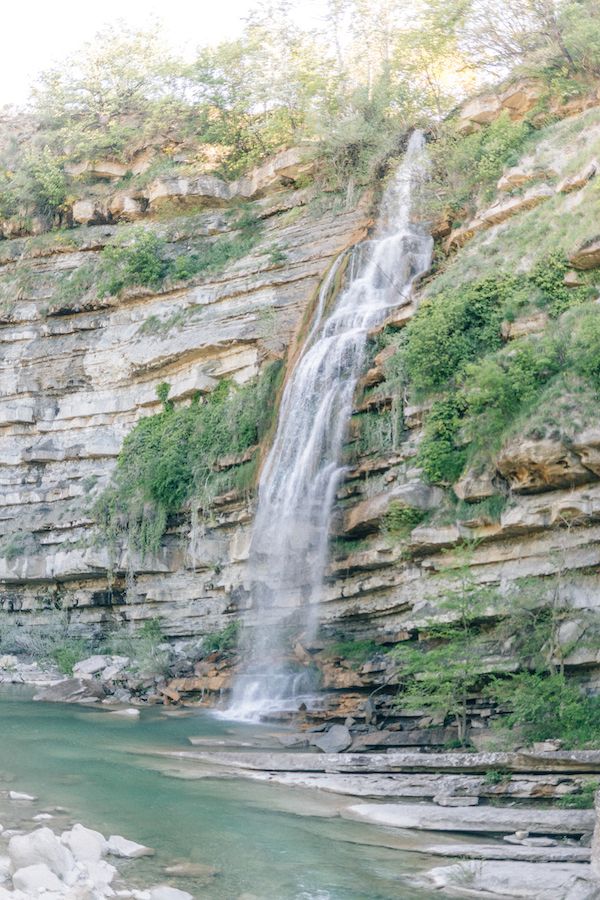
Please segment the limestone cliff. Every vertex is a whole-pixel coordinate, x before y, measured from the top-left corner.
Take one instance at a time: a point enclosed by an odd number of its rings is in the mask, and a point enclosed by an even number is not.
[[[339,253],[366,235],[372,210],[366,201],[351,209],[320,208],[294,180],[298,175],[287,158],[232,187],[212,180],[155,184],[147,197],[117,201],[81,198],[72,214],[81,227],[40,238],[16,238],[0,243],[2,291],[1,505],[2,539],[0,607],[20,621],[41,626],[59,609],[68,610],[72,622],[89,630],[121,620],[139,621],[159,616],[167,636],[182,639],[216,632],[247,610],[244,577],[253,499],[233,492],[217,498],[210,517],[188,507],[172,522],[156,557],[113,559],[95,531],[93,503],[108,483],[123,441],[137,420],[160,409],[155,387],[167,379],[174,404],[186,403],[194,393],[208,394],[223,377],[242,383],[254,376],[266,359],[284,356],[300,333],[321,280]],[[400,717],[388,704],[399,677],[384,650],[415,637],[440,610],[440,602],[464,561],[459,548],[470,541],[469,576],[508,604],[520,589],[539,592],[539,604],[550,603],[558,580],[566,609],[559,630],[563,666],[598,684],[600,650],[595,624],[600,594],[600,432],[597,413],[571,408],[569,425],[505,442],[491,469],[466,471],[453,489],[463,504],[460,515],[440,515],[452,490],[427,483],[417,459],[428,407],[399,396],[386,363],[393,354],[374,337],[372,359],[356,399],[356,416],[349,439],[354,457],[337,497],[334,543],[323,600],[319,641],[293,648],[300,664],[317,665],[329,695],[328,714],[369,716],[372,706]],[[597,194],[598,114],[596,97],[561,111],[563,117],[516,166],[508,167],[488,204],[458,226],[438,224],[436,234],[450,256],[427,285],[386,323],[386,334],[399,335],[438,282],[462,283],[494,269],[496,254],[516,270],[524,263],[526,235],[563,227],[573,268],[564,279],[576,287],[580,273],[598,265],[597,235],[593,223]],[[61,295],[65,273],[74,272],[130,227],[124,220],[143,217],[147,228],[164,236],[173,254],[183,255],[200,235],[217,238],[236,229],[226,212],[239,196],[250,199],[261,231],[249,252],[214,275],[161,289],[126,289],[115,297],[98,297],[93,288],[75,302]],[[491,99],[481,98],[462,110],[465,133],[508,109],[516,119],[535,104],[535,90],[528,84]],[[172,685],[171,692],[219,690],[228,684],[222,664],[209,658]],[[546,312],[531,311],[502,323],[503,344],[552,326]],[[502,641],[493,633],[486,662],[489,671],[509,671],[515,666],[510,635]],[[400,401],[402,430],[390,443],[361,440],[368,422],[385,430]],[[353,660],[330,648],[341,642],[372,642],[367,660]],[[499,487],[510,500],[496,516],[477,506]],[[473,698],[471,724],[482,728],[491,713],[489,702]],[[437,724],[406,712],[403,745],[421,741],[406,723]],[[192,195],[203,210],[166,206],[157,220],[161,197],[186,203]],[[397,509],[413,511],[395,532],[390,515]],[[503,613],[492,604],[481,619],[496,623]],[[441,729],[426,742],[443,743],[449,734]]]

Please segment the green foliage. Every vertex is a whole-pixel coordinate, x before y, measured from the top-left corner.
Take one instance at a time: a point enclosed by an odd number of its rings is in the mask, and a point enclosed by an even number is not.
[[[382,530],[391,537],[396,538],[407,536],[412,529],[423,523],[428,515],[428,511],[404,506],[397,501],[393,501],[390,506],[383,520]]]
[[[113,482],[99,500],[96,510],[100,527],[112,543],[124,532],[132,549],[140,553],[157,552],[169,515],[180,511],[185,502],[194,496],[207,506],[216,493],[230,488],[246,479],[253,469],[242,467],[219,471],[218,460],[230,454],[238,454],[259,443],[270,427],[274,408],[273,400],[281,368],[280,364],[271,364],[259,379],[240,388],[225,380],[206,398],[195,397],[190,405],[176,408],[169,402],[166,387],[159,385],[164,406],[160,413],[142,419],[124,441]]]
[[[472,209],[478,201],[489,200],[497,182],[505,167],[516,164],[533,128],[526,122],[512,122],[506,111],[493,122],[466,136],[457,131],[455,123],[449,122],[442,125],[436,141],[431,145],[432,161],[432,173],[429,188],[428,206],[432,213],[446,210],[459,219],[467,209]]]
[[[598,746],[600,742],[600,696],[588,696],[578,685],[567,679],[564,673],[532,672],[521,672],[506,680],[496,679],[490,687],[490,694],[496,701],[510,706],[511,710],[502,724],[506,729],[519,728],[518,736],[526,743],[560,738],[566,748],[589,746]]]
[[[397,705],[409,709],[422,709],[434,715],[452,717],[458,728],[458,738],[462,746],[468,744],[468,703],[470,693],[480,685],[482,677],[482,661],[485,645],[478,632],[478,622],[489,596],[489,591],[475,583],[469,564],[472,550],[467,546],[463,552],[462,563],[457,571],[455,586],[447,592],[439,607],[447,616],[447,621],[432,620],[421,629],[424,633],[418,644],[404,643],[395,648],[393,652],[399,664],[399,671],[403,681],[397,697]]]
[[[424,394],[443,389],[450,382],[459,380],[466,364],[471,362],[481,355],[502,346],[501,327],[504,302],[513,295],[519,286],[516,278],[497,279],[492,276],[482,281],[463,286],[459,289],[442,293],[422,302],[415,317],[406,329],[405,345],[402,352],[404,367],[416,392]]]
[[[55,647],[51,651],[50,656],[63,674],[72,675],[75,664],[88,656],[90,651],[89,643],[83,640],[74,639]]]
[[[501,515],[507,504],[507,497],[503,494],[497,494],[478,502],[470,503],[460,500],[456,506],[455,513],[457,521],[467,521],[475,519],[482,519],[492,522],[499,522]]]
[[[457,394],[453,394],[446,398],[435,402],[426,418],[423,438],[419,446],[417,460],[429,482],[450,484],[457,480],[462,472],[466,458],[466,450],[459,445],[461,420],[465,407],[463,398]]]
[[[592,385],[595,391],[600,391],[600,310],[596,303],[576,316],[569,319],[568,324],[574,324],[574,330],[568,356],[568,365],[572,366],[573,370]]]
[[[126,244],[107,244],[101,252],[100,277],[98,288],[98,296],[115,295],[125,288],[133,286],[145,286],[157,289],[169,273],[169,264],[165,256],[165,242],[151,231],[141,230],[134,235],[134,239]]]
[[[219,631],[205,636],[202,642],[203,649],[208,653],[214,652],[227,653],[235,649],[239,637],[240,625],[239,621],[232,621]]]
[[[102,652],[112,655],[120,655],[130,657],[129,669],[145,677],[168,674],[169,661],[169,649],[165,641],[160,617],[153,617],[144,621],[138,628],[134,628],[131,624],[118,627],[108,631],[104,637],[103,643],[100,648]]]
[[[332,658],[339,658],[348,662],[354,668],[358,668],[375,656],[383,652],[382,646],[378,644],[373,640],[365,639],[363,640],[340,640],[330,645],[326,650],[327,657]]]
[[[594,808],[595,799],[595,795],[600,787],[598,781],[590,781],[581,786],[579,790],[575,793],[565,795],[558,800],[556,805],[563,809],[589,809]]]
[[[490,769],[486,771],[484,778],[484,783],[491,786],[498,785],[510,780],[511,776],[510,772],[506,771]]]

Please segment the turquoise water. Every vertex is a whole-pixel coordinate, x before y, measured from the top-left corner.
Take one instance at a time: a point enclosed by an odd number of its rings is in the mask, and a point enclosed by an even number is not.
[[[3,689],[0,697],[0,786],[33,793],[40,799],[36,805],[0,803],[0,823],[13,826],[19,818],[28,819],[41,810],[62,807],[51,827],[79,821],[106,834],[118,833],[156,849],[155,858],[128,864],[127,878],[142,885],[164,881],[210,900],[397,900],[427,900],[435,894],[416,890],[406,876],[436,862],[416,853],[393,849],[398,836],[389,831],[345,820],[337,812],[346,801],[334,795],[232,779],[204,777],[198,765],[167,758],[165,752],[191,749],[188,736],[204,736],[208,741],[253,740],[268,737],[268,732],[219,720],[204,711],[177,718],[158,708],[144,711],[138,720],[121,719],[104,711],[62,704],[31,703],[24,689]],[[177,861],[191,861],[215,867],[221,873],[207,883],[164,875],[164,867]]]

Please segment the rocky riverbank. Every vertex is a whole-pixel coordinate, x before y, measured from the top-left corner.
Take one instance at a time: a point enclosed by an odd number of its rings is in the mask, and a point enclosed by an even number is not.
[[[593,809],[562,808],[553,801],[594,793],[600,773],[600,751],[559,752],[541,749],[519,753],[327,753],[243,751],[217,752],[204,748],[202,739],[190,739],[198,749],[167,754],[184,765],[185,778],[204,777],[211,773],[333,793],[345,799],[338,811],[342,817],[386,828],[377,837],[378,844],[461,861],[433,868],[420,875],[415,885],[439,888],[451,896],[530,898],[534,900],[598,900],[600,896],[598,845],[600,838],[600,823]],[[419,844],[407,837],[412,831],[425,836]]]
[[[4,824],[0,826],[0,900],[29,900],[40,897],[50,900],[102,900],[113,897],[135,900],[193,900],[192,894],[164,884],[142,888],[132,885],[129,873],[119,871],[119,865],[126,861],[154,855],[152,849],[118,835],[112,835],[106,838],[100,833],[77,823],[62,831],[54,823],[63,821],[65,811],[61,809],[46,810],[38,804],[37,798],[29,794],[10,790],[2,793],[8,803],[4,811]],[[204,876],[209,878],[216,873],[207,867]]]

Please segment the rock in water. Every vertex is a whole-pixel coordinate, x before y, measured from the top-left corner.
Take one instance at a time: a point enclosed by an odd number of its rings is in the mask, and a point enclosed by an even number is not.
[[[150,889],[150,896],[151,900],[195,900],[190,893],[166,886],[158,886]]]
[[[119,857],[131,859],[152,855],[154,854],[154,850],[118,835],[111,835],[108,839],[108,845],[107,850],[109,854]]]
[[[326,732],[319,735],[311,740],[311,744],[326,753],[342,752],[352,745],[352,737],[348,728],[343,725],[334,725]]]
[[[60,682],[43,688],[32,698],[37,701],[54,702],[86,703],[95,702],[104,697],[106,693],[104,687],[98,682],[92,679],[68,678]]]

